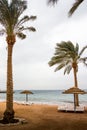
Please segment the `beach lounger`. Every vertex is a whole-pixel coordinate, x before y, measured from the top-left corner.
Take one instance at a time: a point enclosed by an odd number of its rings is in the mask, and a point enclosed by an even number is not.
[[[18,102],[20,101],[16,101],[14,102],[20,105],[32,105],[34,103],[30,102],[22,102],[24,101],[20,102],[22,101]]]
[[[61,111],[66,111],[66,107],[68,106],[65,105],[60,105],[62,106],[58,106],[58,110]]]
[[[58,106],[58,111],[73,112],[84,112],[84,106],[78,106],[77,105],[76,110],[73,105],[60,105],[62,106]]]

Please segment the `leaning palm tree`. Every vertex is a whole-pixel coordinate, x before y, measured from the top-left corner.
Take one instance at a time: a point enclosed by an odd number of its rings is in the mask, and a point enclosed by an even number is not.
[[[27,2],[24,0],[10,0],[10,4],[8,1],[9,0],[0,0],[0,24],[2,25],[2,29],[0,31],[1,36],[3,34],[7,35],[6,36],[7,48],[8,53],[7,60],[7,88],[6,105],[6,109],[4,113],[3,120],[4,121],[6,121],[8,123],[13,121],[14,119],[13,101],[13,84],[12,67],[12,57],[13,47],[16,41],[16,36],[17,36],[22,39],[25,39],[26,37],[25,33],[23,32],[27,30],[31,31],[35,31],[35,28],[34,27],[30,27],[26,26],[26,28],[24,24],[30,20],[35,20],[36,18],[36,16],[30,16],[30,17],[26,15],[25,16],[21,16],[23,13],[27,8]]]
[[[56,69],[54,70],[57,71],[65,67],[64,72],[65,75],[66,73],[69,74],[71,70],[72,69],[73,69],[74,77],[74,85],[77,89],[78,88],[77,75],[78,69],[78,65],[79,63],[83,63],[87,66],[86,60],[87,62],[87,57],[82,57],[82,55],[85,50],[86,48],[87,50],[87,46],[83,47],[81,51],[79,53],[79,46],[77,43],[75,47],[74,44],[70,41],[67,42],[63,41],[61,43],[57,43],[54,56],[52,57],[48,64],[49,64],[49,66],[57,65]],[[76,93],[75,95],[75,100],[77,107],[79,104],[78,96]]]
[[[69,16],[71,16],[79,6],[84,0],[76,0],[73,5],[69,11]],[[58,2],[60,0],[48,0],[49,5],[50,3],[54,4]]]

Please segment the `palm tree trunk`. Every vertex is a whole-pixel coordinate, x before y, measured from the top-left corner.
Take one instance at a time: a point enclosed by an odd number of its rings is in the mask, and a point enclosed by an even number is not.
[[[7,95],[6,99],[7,97],[6,102],[6,109],[4,113],[4,118],[3,119],[7,122],[11,122],[14,117],[13,103],[13,82],[12,69],[12,55],[13,45],[15,44],[8,44],[8,51],[7,64]]]
[[[78,87],[77,76],[77,74],[76,67],[73,67],[74,75],[74,83],[75,87]],[[79,99],[78,94],[73,95],[75,96],[75,105],[78,106],[79,106]]]

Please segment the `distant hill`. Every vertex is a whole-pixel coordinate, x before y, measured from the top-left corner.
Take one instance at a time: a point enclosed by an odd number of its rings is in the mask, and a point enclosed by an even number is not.
[[[6,93],[6,90],[0,90],[0,93]]]
[[[0,93],[6,93],[6,90],[0,90]],[[13,93],[14,93],[14,92],[13,91]]]

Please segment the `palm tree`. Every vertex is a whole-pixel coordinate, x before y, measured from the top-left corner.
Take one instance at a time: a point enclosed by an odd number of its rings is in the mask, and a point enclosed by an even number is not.
[[[57,43],[56,46],[55,53],[53,57],[51,59],[48,64],[49,64],[49,66],[57,65],[56,69],[54,70],[57,71],[65,67],[64,72],[65,75],[66,73],[69,74],[71,70],[72,69],[73,69],[74,77],[74,85],[77,89],[78,87],[77,76],[78,68],[78,64],[81,63],[85,63],[83,64],[87,66],[86,60],[87,62],[87,57],[82,57],[82,55],[85,50],[86,48],[87,50],[87,46],[83,47],[81,51],[79,53],[79,46],[77,43],[75,47],[74,44],[70,41],[67,42],[63,41],[61,43]],[[76,93],[75,98],[77,107],[79,104],[78,96]]]
[[[69,16],[71,16],[79,6],[84,0],[76,0],[73,5],[69,11]],[[57,0],[48,0],[48,4],[52,3],[53,4],[57,3],[59,1]]]
[[[17,36],[22,39],[25,39],[26,37],[25,33],[23,32],[27,30],[32,31],[34,31],[32,32],[36,31],[34,27],[25,27],[25,25],[24,24],[30,20],[35,20],[36,18],[36,16],[30,16],[30,17],[26,15],[25,16],[21,16],[23,13],[27,8],[27,2],[24,0],[11,0],[9,4],[8,0],[0,0],[0,22],[2,26],[2,30],[1,28],[0,33],[1,35],[4,34],[6,35],[7,49],[8,53],[7,60],[7,88],[6,105],[6,111],[5,109],[3,120],[7,122],[7,123],[12,122],[14,118],[13,101],[13,84],[12,67],[12,57],[13,47],[16,41],[16,36]]]

